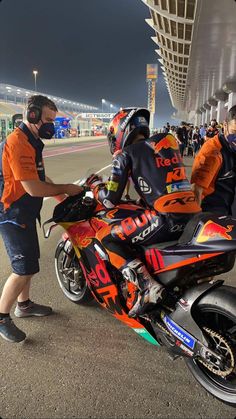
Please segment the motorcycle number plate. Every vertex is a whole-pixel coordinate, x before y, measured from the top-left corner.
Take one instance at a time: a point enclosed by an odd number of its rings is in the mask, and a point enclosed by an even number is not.
[[[177,324],[169,317],[166,314],[163,319],[164,322],[167,327],[171,333],[184,343],[185,345],[191,349],[195,349],[194,348],[196,341],[192,335],[191,335],[183,329]]]

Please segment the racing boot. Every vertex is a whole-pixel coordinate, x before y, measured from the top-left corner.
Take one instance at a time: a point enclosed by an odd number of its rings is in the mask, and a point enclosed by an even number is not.
[[[127,264],[125,268],[122,269],[122,273],[125,279],[133,283],[139,288],[140,292],[137,301],[127,315],[130,317],[136,317],[146,312],[150,304],[156,304],[161,302],[165,298],[166,294],[166,289],[162,285],[157,283],[152,277],[147,270],[144,264],[140,260],[136,259]]]

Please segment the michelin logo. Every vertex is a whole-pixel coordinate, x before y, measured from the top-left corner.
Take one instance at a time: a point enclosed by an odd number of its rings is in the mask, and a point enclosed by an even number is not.
[[[171,333],[179,339],[187,346],[191,349],[195,349],[194,348],[196,341],[194,338],[179,326],[172,320],[167,316],[166,315],[163,319],[163,320],[167,327],[171,332]]]

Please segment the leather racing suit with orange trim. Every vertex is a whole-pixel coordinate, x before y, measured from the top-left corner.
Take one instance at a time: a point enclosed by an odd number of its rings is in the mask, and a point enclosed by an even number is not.
[[[185,169],[176,140],[171,134],[157,134],[147,140],[142,140],[135,144],[127,146],[123,151],[113,156],[111,174],[110,179],[105,186],[99,185],[95,187],[94,192],[97,199],[106,209],[98,212],[91,222],[97,233],[97,238],[106,249],[112,264],[118,269],[122,269],[131,260],[135,259],[135,248],[137,244],[147,245],[160,242],[174,240],[180,236],[186,224],[193,215],[201,211],[196,201],[189,182],[186,176]],[[129,176],[132,180],[138,194],[146,204],[146,208],[130,204],[119,204]]]

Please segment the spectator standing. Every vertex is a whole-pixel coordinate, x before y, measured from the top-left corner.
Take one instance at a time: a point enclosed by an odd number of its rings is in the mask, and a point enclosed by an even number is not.
[[[205,141],[206,141],[210,138],[212,138],[218,134],[219,132],[219,131],[217,127],[218,124],[217,123],[216,119],[212,119],[210,123],[210,126],[207,128],[205,136]]]
[[[193,153],[193,154],[194,159],[201,146],[201,140],[200,131],[197,125],[193,131],[192,137]]]
[[[173,135],[175,138],[176,136],[176,127],[175,126],[171,126],[170,129],[169,133]]]
[[[176,132],[176,138],[178,142],[180,150],[181,155],[183,158],[185,149],[187,147],[188,141],[188,135],[186,127],[186,123],[183,121],[182,121]]]
[[[205,125],[201,125],[200,128],[201,143],[201,147],[204,143],[205,141],[205,139],[207,128],[207,124],[203,124]]]

